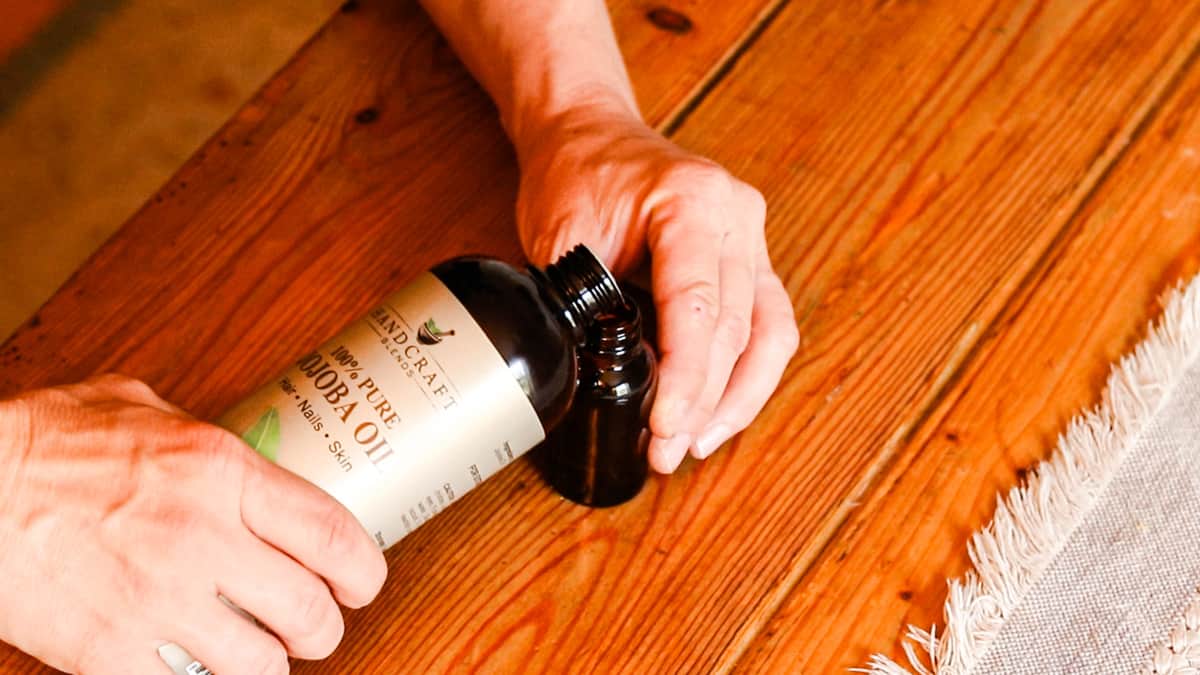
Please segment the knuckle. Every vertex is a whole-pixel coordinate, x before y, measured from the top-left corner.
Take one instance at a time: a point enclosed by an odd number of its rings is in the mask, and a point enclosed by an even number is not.
[[[140,398],[158,398],[157,394],[150,385],[140,379],[124,376],[120,376],[122,379],[121,387],[126,391]]]
[[[798,351],[800,344],[800,335],[797,327],[792,321],[785,324],[783,329],[777,332],[775,339],[781,350],[789,355],[793,355]]]
[[[701,198],[693,195],[676,195],[666,202],[664,208],[664,216],[648,234],[648,242],[652,250],[664,250],[685,245],[689,245],[697,250],[719,251],[725,235],[716,221],[706,215],[713,208]]]
[[[688,191],[706,195],[718,196],[730,193],[734,185],[734,178],[719,165],[711,161],[700,159],[694,159],[676,164],[668,174],[670,180],[677,183]]]
[[[201,422],[180,420],[178,437],[188,450],[188,454],[201,460],[203,469],[207,474],[230,478],[243,475],[243,471],[247,463],[247,450],[243,442],[235,436],[217,427]]]
[[[95,377],[91,382],[98,386],[130,397],[139,398],[150,396],[156,396],[151,387],[141,380],[118,373],[105,373]]]
[[[749,343],[752,330],[751,320],[743,311],[727,310],[721,313],[718,325],[718,339],[722,341],[738,354],[744,352]]]
[[[336,560],[344,560],[350,557],[356,552],[357,526],[336,504],[330,504],[320,518],[321,525],[318,531],[322,533],[321,540],[317,543],[323,544],[323,551]]]
[[[260,644],[253,647],[242,647],[246,650],[239,660],[246,665],[245,672],[254,675],[281,675],[289,672],[288,655],[282,644],[272,639],[264,639]]]
[[[340,630],[335,633],[328,630],[335,615],[340,624],[340,612],[331,611],[333,602],[326,587],[310,583],[306,588],[294,590],[292,596],[294,628],[292,638],[310,641],[329,635],[336,636],[340,641]],[[312,649],[324,651],[326,656],[336,646],[337,640],[330,644],[313,644]]]
[[[85,379],[83,383],[91,385],[101,386],[118,387],[122,386],[129,377],[113,372],[107,372],[93,375]]]
[[[215,433],[214,428],[207,424],[199,422],[187,422],[181,424],[177,436],[181,442],[189,447],[210,452],[217,455],[226,453],[229,449],[229,443],[219,434]]]
[[[246,442],[239,437],[226,430],[207,423],[199,422],[196,434],[201,437],[202,442],[212,447],[214,451],[222,455],[228,455],[232,461],[243,462],[249,455],[249,450]]]
[[[749,211],[760,224],[765,221],[767,209],[767,203],[765,197],[759,190],[748,184],[738,181],[738,190],[742,197],[744,208]]]
[[[791,300],[781,282],[776,276],[775,283],[770,284],[764,289],[762,298],[763,308],[766,313],[764,324],[766,337],[775,348],[790,355],[795,354],[800,346],[800,334]]]

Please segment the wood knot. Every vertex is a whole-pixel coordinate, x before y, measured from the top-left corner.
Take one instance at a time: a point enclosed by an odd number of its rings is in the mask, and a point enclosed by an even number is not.
[[[657,27],[662,30],[677,34],[684,34],[690,32],[693,27],[693,22],[685,15],[675,10],[665,7],[657,7],[648,11],[646,15],[647,19]]]
[[[899,597],[901,600],[907,602],[912,600],[913,594],[910,590],[904,590],[899,592]]]
[[[367,107],[357,112],[354,117],[355,121],[360,124],[370,124],[378,120],[379,116],[379,113],[377,109],[373,107]]]

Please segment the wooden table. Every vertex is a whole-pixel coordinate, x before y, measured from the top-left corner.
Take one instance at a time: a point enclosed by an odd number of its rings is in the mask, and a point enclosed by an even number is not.
[[[613,0],[614,21],[648,120],[685,147],[713,157],[767,194],[772,256],[795,302],[804,341],[775,398],[755,425],[710,460],[654,480],[632,504],[594,512],[557,498],[524,462],[505,471],[390,551],[391,578],[377,603],[347,615],[347,638],[330,661],[296,666],[303,673],[533,672],[843,672],[877,649],[896,655],[903,625],[938,621],[947,578],[964,572],[966,538],[989,519],[995,496],[1047,451],[1071,414],[1096,400],[1111,362],[1138,340],[1163,291],[1200,270],[1200,3],[1167,0],[867,1],[677,0],[668,6]],[[468,250],[518,259],[512,213],[518,172],[493,110],[420,11],[405,1],[353,0],[0,350],[0,395],[111,369],[140,377],[199,416],[213,416],[431,263]],[[38,672],[30,658],[0,651],[0,672]]]
[[[25,0],[21,2],[7,3],[4,9],[4,20],[0,24],[0,64],[4,64],[11,55],[25,46],[35,37],[37,33],[48,25],[59,15],[69,7],[71,0]]]

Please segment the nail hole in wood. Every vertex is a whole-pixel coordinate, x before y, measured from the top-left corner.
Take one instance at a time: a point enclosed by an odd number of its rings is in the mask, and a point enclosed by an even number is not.
[[[362,124],[370,124],[376,121],[379,117],[379,113],[377,109],[373,107],[367,107],[356,113],[354,118],[357,123]]]
[[[677,34],[684,34],[690,32],[694,26],[690,18],[675,10],[665,7],[657,7],[648,11],[646,16],[655,26],[665,31]]]

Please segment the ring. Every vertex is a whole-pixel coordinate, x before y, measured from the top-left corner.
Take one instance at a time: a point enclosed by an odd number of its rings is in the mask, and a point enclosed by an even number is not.
[[[214,675],[211,671],[196,660],[181,647],[174,643],[165,643],[157,649],[160,658],[172,669],[174,675]]]

